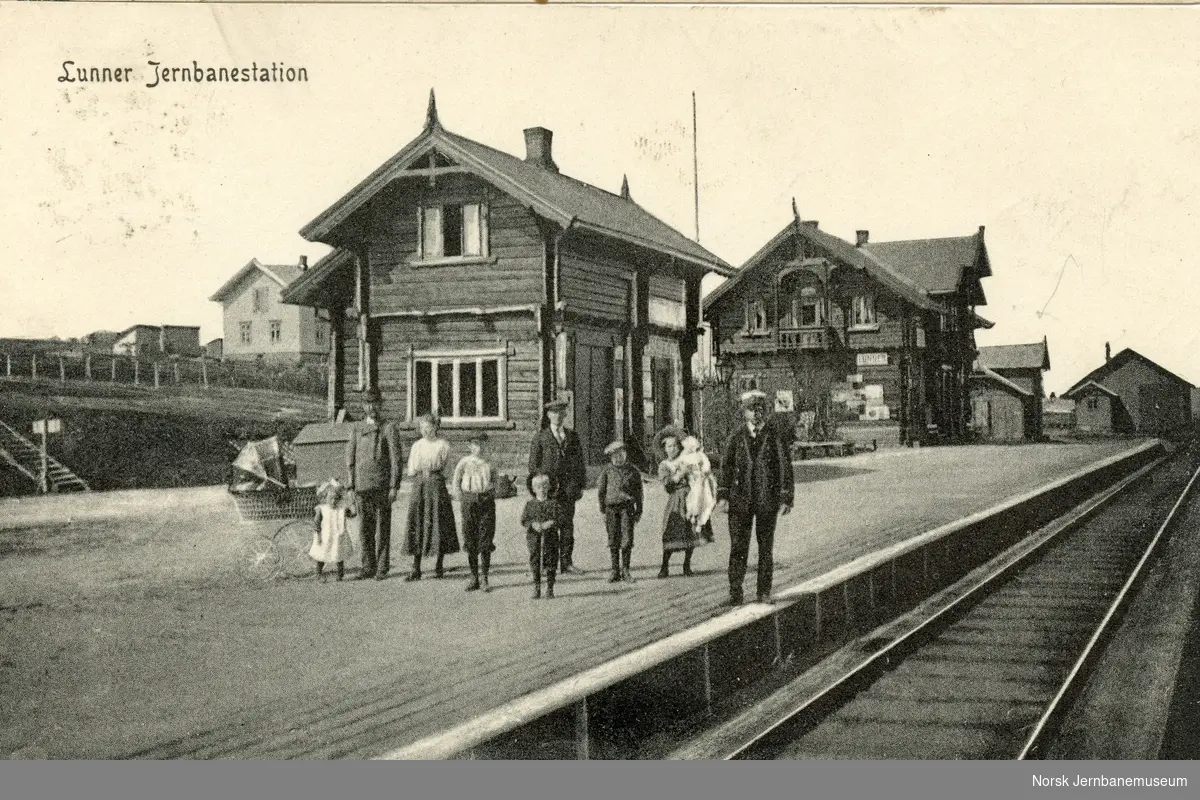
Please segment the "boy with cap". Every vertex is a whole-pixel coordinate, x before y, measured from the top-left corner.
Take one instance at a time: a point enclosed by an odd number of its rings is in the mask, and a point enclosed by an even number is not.
[[[743,598],[743,585],[747,564],[751,532],[752,528],[757,542],[757,598],[759,602],[770,602],[773,572],[773,545],[777,516],[789,513],[794,499],[794,477],[789,449],[770,425],[766,425],[767,400],[765,393],[756,390],[743,393],[741,401],[745,423],[728,439],[721,464],[722,474],[721,484],[728,512],[731,543],[729,566],[730,605],[741,605]]]
[[[640,520],[644,500],[641,476],[638,470],[627,462],[627,455],[624,441],[613,441],[603,452],[610,457],[610,464],[604,468],[599,477],[597,492],[601,513],[605,519],[612,570],[609,582],[614,583],[621,581],[633,582],[630,567],[635,525]]]
[[[488,439],[487,432],[478,431],[471,434],[469,441],[470,452],[458,462],[453,475],[451,491],[460,501],[463,537],[472,577],[465,590],[473,591],[481,589],[480,566],[482,562],[482,589],[486,592],[491,591],[488,583],[491,553],[495,550],[494,541],[496,521],[492,465],[482,456],[482,450]]]
[[[535,436],[531,446],[528,468],[530,494],[533,494],[532,481],[534,475],[545,474],[551,478],[551,497],[556,503],[559,514],[558,518],[560,574],[582,574],[582,570],[575,567],[573,562],[574,522],[575,505],[582,495],[586,480],[586,470],[582,447],[578,435],[572,430],[564,426],[567,404],[566,400],[555,400],[544,405],[549,424]]]

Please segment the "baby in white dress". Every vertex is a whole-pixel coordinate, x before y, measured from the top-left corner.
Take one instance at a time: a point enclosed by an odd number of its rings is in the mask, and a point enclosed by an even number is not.
[[[686,436],[681,443],[683,451],[676,461],[676,469],[682,472],[688,480],[689,490],[686,500],[686,514],[694,529],[698,532],[708,523],[717,504],[715,479],[712,473],[710,461],[703,451],[699,440],[694,436]]]

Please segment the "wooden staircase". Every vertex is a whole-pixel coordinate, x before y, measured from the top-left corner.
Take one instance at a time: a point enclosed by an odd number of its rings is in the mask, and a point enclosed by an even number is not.
[[[10,465],[33,481],[36,485],[40,485],[41,449],[2,421],[0,421],[0,461]],[[51,456],[47,456],[47,480],[50,490],[55,492],[78,491],[90,491],[88,484]]]

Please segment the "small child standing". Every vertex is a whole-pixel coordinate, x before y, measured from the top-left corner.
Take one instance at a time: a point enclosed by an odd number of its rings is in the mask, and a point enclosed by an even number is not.
[[[323,584],[326,580],[324,568],[326,563],[337,563],[337,581],[342,581],[344,576],[344,560],[354,554],[353,539],[347,529],[346,518],[354,515],[354,511],[348,507],[343,486],[336,480],[331,480],[318,490],[317,497],[319,503],[314,510],[314,539],[308,555],[316,561],[316,577]]]
[[[471,577],[465,591],[476,591],[482,587],[484,592],[489,592],[489,574],[491,554],[495,549],[494,542],[496,519],[492,465],[482,456],[482,450],[488,438],[486,432],[480,431],[472,434],[469,444],[470,453],[459,461],[455,469],[452,482],[452,493],[460,499],[464,548],[467,552]],[[482,585],[479,567],[482,566]]]
[[[530,485],[535,497],[526,503],[521,516],[521,523],[527,532],[527,543],[534,586],[533,599],[542,598],[541,581],[544,570],[547,586],[546,599],[554,598],[554,585],[559,553],[559,533],[557,519],[558,512],[557,503],[549,497],[551,479],[548,474],[540,473],[533,477]]]
[[[604,468],[599,477],[597,493],[601,512],[605,518],[612,569],[609,582],[614,583],[621,581],[633,582],[630,567],[635,525],[641,518],[644,500],[641,477],[638,470],[627,462],[626,444],[618,440],[605,447],[604,453],[610,457],[610,464]]]

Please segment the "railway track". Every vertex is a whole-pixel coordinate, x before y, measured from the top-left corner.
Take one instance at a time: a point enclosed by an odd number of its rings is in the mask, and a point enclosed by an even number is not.
[[[755,725],[730,726],[732,733],[710,732],[702,745],[692,744],[674,757],[740,759],[1035,759],[1043,756],[1079,692],[1158,547],[1178,519],[1200,476],[1200,452],[1190,447],[1149,466],[1094,501],[1092,508],[1031,538],[1037,542],[1004,562],[973,574],[970,587],[955,586],[955,595],[904,628],[890,627],[889,636],[865,642],[861,658],[845,662],[853,665],[815,687],[811,679],[776,693]]]

